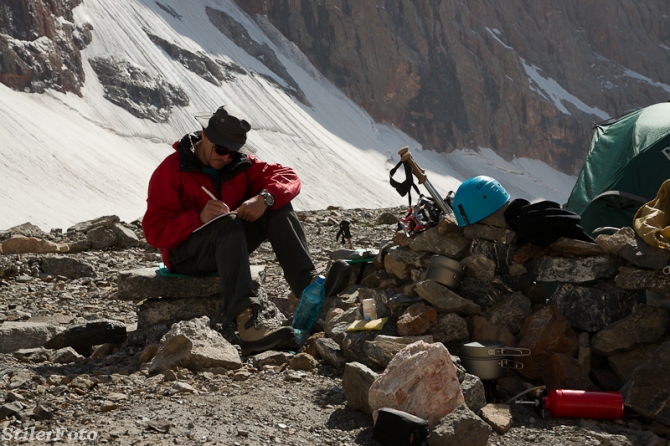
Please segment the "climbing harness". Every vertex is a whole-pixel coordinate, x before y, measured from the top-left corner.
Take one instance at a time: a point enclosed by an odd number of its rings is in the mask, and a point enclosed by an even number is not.
[[[408,195],[409,209],[406,215],[398,220],[398,227],[408,236],[421,232],[437,224],[442,213],[439,207],[435,204],[434,200],[421,194],[417,186],[414,184],[412,170],[409,162],[400,161],[390,172],[390,183],[398,192],[402,196]],[[393,177],[402,164],[405,170],[405,180],[402,182],[395,181]],[[416,205],[412,205],[411,194],[412,187],[419,196]]]
[[[428,197],[421,195],[416,205],[410,207],[406,216],[399,219],[398,226],[409,236],[421,232],[437,224],[442,213],[433,200]]]

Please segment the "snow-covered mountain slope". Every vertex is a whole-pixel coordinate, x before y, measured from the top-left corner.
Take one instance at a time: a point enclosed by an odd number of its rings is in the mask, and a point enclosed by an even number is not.
[[[16,92],[0,84],[0,229],[30,221],[45,229],[66,228],[76,222],[116,213],[124,222],[140,218],[144,212],[147,186],[152,171],[172,150],[170,145],[187,132],[200,129],[192,114],[226,104],[253,125],[248,142],[256,147],[261,158],[293,167],[303,180],[302,192],[293,204],[299,210],[322,209],[332,205],[348,208],[376,208],[408,203],[389,185],[389,170],[398,162],[398,149],[409,146],[418,164],[425,169],[429,180],[444,195],[470,176],[489,175],[500,181],[514,198],[543,199],[565,202],[576,178],[558,172],[537,161],[521,158],[508,163],[490,150],[474,148],[446,155],[421,150],[415,141],[391,126],[375,122],[320,75],[292,43],[285,41],[266,24],[263,30],[228,0],[200,0],[188,2],[176,0],[105,0],[84,2],[75,9],[75,22],[92,24],[92,42],[83,50],[85,82],[81,97],[47,90],[44,94]],[[166,123],[141,119],[104,98],[105,91],[89,61],[96,58],[112,58],[142,69],[153,77],[183,90],[190,100],[187,106],[173,107]],[[220,32],[209,19],[205,8],[223,11],[245,27],[251,40],[271,48],[304,95],[303,103],[285,92],[292,86]],[[151,40],[150,34],[195,54],[204,54],[221,65],[235,64],[247,73],[228,77],[217,86],[192,72]]]

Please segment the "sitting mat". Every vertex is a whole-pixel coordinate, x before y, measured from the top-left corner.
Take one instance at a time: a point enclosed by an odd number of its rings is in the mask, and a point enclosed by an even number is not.
[[[159,274],[164,277],[177,278],[191,278],[202,277],[204,276],[194,276],[182,274],[175,273],[170,271],[163,262],[159,262]],[[214,276],[218,276],[218,272],[214,272],[209,274],[205,277]]]

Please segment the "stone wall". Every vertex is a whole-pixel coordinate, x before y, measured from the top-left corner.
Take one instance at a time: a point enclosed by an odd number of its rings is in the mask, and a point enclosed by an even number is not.
[[[670,260],[670,252],[649,246],[638,237],[632,228],[624,228],[612,235],[598,235],[595,244],[562,237],[545,248],[525,243],[504,223],[503,209],[479,223],[459,229],[454,220],[443,218],[437,226],[410,237],[401,232],[397,233],[375,277],[366,278],[372,286],[372,281],[393,280],[403,292],[375,294],[380,316],[397,316],[397,333],[403,336],[431,336],[447,346],[452,354],[458,355],[461,343],[472,340],[495,340],[504,342],[506,346],[531,349],[531,356],[512,358],[524,365],[522,369],[508,372],[508,377],[520,378],[525,382],[548,387],[623,392],[627,408],[661,426],[661,430],[670,429],[670,409],[666,402],[670,394],[667,370],[670,365],[668,326],[670,322],[670,276],[662,272]],[[460,261],[464,268],[464,275],[457,290],[423,278],[431,258],[435,253]],[[379,367],[380,361],[360,357],[355,360]],[[354,360],[354,355],[343,348],[346,359]]]

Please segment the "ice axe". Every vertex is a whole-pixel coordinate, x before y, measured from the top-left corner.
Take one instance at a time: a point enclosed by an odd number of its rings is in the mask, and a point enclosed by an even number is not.
[[[411,167],[413,173],[416,177],[419,184],[423,184],[428,191],[438,207],[446,214],[455,217],[455,215],[452,209],[444,200],[436,190],[427,178],[425,171],[416,162],[413,158],[408,147],[403,147],[398,153],[401,157],[401,162],[407,162]]]

